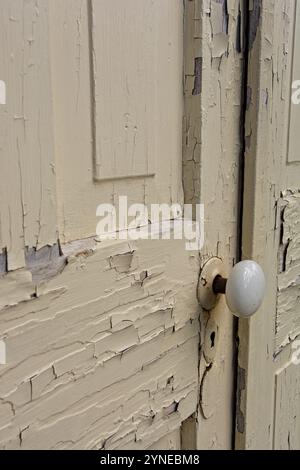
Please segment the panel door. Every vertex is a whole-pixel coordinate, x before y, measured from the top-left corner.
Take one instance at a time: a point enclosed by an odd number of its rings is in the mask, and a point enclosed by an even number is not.
[[[300,307],[299,301],[300,295],[300,173],[299,130],[300,108],[299,103],[300,11],[300,2],[293,0],[273,1],[268,0],[261,2],[254,2],[250,11],[248,105],[246,125],[245,180],[243,242],[243,257],[257,259],[264,266],[267,279],[267,297],[259,315],[248,324],[240,322],[239,334],[240,342],[237,399],[237,447],[252,449],[300,449],[300,368],[299,361]]]
[[[243,9],[239,1],[173,0],[2,0],[0,7],[0,80],[6,84],[6,101],[0,104],[0,344],[7,354],[0,368],[0,449],[62,449],[231,448],[233,435],[235,359],[235,324],[223,301],[213,312],[204,312],[199,307],[197,289],[201,265],[212,256],[220,256],[228,269],[238,258],[239,179],[241,146],[240,121],[244,58],[243,41]],[[203,203],[205,208],[205,240],[201,249],[186,250],[186,239],[164,239],[166,223],[171,216],[162,211],[159,240],[104,240],[96,236],[100,204],[118,205],[120,197],[125,196],[128,204],[143,204],[149,211],[149,225],[156,221],[150,210],[152,204],[178,205]]]

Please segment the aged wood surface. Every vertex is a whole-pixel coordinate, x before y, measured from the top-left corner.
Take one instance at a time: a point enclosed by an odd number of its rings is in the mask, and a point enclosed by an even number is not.
[[[25,246],[40,248],[48,244],[55,244],[57,240],[56,209],[56,188],[53,131],[52,102],[49,50],[48,0],[34,1],[2,0],[0,11],[0,39],[3,50],[0,60],[1,79],[5,80],[7,97],[6,105],[0,107],[1,124],[0,131],[0,157],[1,173],[0,196],[0,251],[6,247],[8,270],[14,270],[25,266]]]
[[[239,334],[240,341],[239,360],[236,444],[238,448],[257,449],[300,449],[300,435],[298,426],[300,407],[298,384],[299,364],[293,360],[300,332],[297,314],[299,310],[299,199],[300,180],[299,147],[291,159],[288,149],[296,142],[294,119],[298,111],[291,102],[292,82],[297,79],[298,65],[299,29],[295,30],[295,19],[299,14],[299,3],[292,0],[275,1],[271,0],[255,0],[250,11],[248,99],[246,129],[243,253],[244,258],[253,258],[263,265],[267,279],[267,295],[260,313],[248,323],[240,321]]]
[[[8,362],[0,367],[0,449],[47,449],[180,448],[182,423],[196,412],[198,397],[199,308],[196,293],[200,265],[198,253],[187,253],[184,241],[154,241],[98,243],[94,238],[97,224],[96,209],[100,203],[117,203],[119,195],[128,195],[128,203],[182,203],[182,125],[183,1],[131,0],[124,9],[124,1],[48,0],[3,0],[0,10],[0,35],[4,53],[0,57],[1,78],[7,85],[7,104],[0,106],[0,149],[1,155],[0,212],[0,340],[5,342]],[[112,13],[120,19],[112,25],[106,23]],[[136,23],[132,22],[137,8],[139,14]],[[103,79],[111,89],[103,88]]]
[[[286,196],[282,198],[282,207],[281,220],[282,224],[281,231],[281,237],[278,264],[278,295],[276,319],[276,343],[275,345],[277,354],[284,347],[290,343],[300,335],[300,238],[300,192],[296,193],[289,192]]]
[[[242,73],[244,65],[243,24],[243,3],[238,1],[214,1],[186,0],[185,5],[185,69],[184,74],[185,108],[183,127],[183,181],[186,202],[196,204],[200,202],[205,205],[205,243],[201,253],[202,264],[211,256],[220,256],[224,261],[225,269],[229,272],[238,255],[239,186],[240,158],[242,147],[240,128],[242,108],[243,82]],[[197,443],[198,449],[230,449],[232,445],[232,437],[234,409],[234,372],[235,332],[233,317],[229,312],[223,299],[214,311],[201,313],[201,345],[199,370],[200,378]]]
[[[182,80],[183,44],[183,6],[181,0],[131,0],[125,4],[124,0],[94,0],[51,0],[49,6],[55,148],[58,203],[58,221],[60,240],[66,242],[95,235],[95,216],[97,206],[102,202],[117,204],[119,196],[127,195],[129,204],[138,203],[179,203],[183,203],[182,178],[182,125],[183,103]],[[139,20],[131,21],[137,15]]]
[[[242,147],[241,125],[244,55],[243,2],[236,0],[163,0],[129,0],[128,7],[139,10],[140,24],[130,23],[123,0],[108,3],[104,0],[3,0],[0,10],[0,36],[6,52],[0,59],[2,78],[8,84],[6,105],[0,107],[1,128],[0,241],[0,338],[6,341],[8,362],[0,368],[0,448],[151,448],[190,446],[219,449],[232,447],[235,333],[233,319],[223,300],[213,312],[199,312],[196,290],[200,265],[210,256],[222,256],[228,271],[238,256],[239,179]],[[254,258],[265,266],[268,282],[267,302],[258,317],[249,324],[241,322],[237,398],[237,446],[249,448],[300,448],[300,434],[294,419],[299,411],[299,367],[292,362],[294,347],[299,336],[298,312],[300,159],[293,146],[297,111],[290,106],[290,82],[297,77],[297,61],[293,61],[295,1],[256,0],[251,2],[249,37],[250,50],[245,145],[245,212],[242,256]],[[96,226],[96,206],[102,202],[113,202],[126,193],[130,202],[205,203],[205,244],[200,254],[188,254],[182,242],[96,243],[93,238]],[[102,36],[111,8],[117,17],[116,30]],[[131,26],[130,34],[124,42],[119,37]],[[122,88],[127,74],[126,101]],[[290,113],[291,129],[284,126]],[[187,435],[180,437],[182,423]],[[109,88],[103,92],[103,80]],[[181,163],[183,140],[183,170]]]
[[[0,330],[7,346],[8,364],[0,368],[0,448],[42,449],[87,448],[100,449],[147,448],[169,434],[178,432],[182,421],[188,418],[196,409],[198,385],[198,305],[196,294],[199,266],[198,256],[187,253],[179,240],[175,245],[167,241],[159,241],[153,246],[151,240],[132,244],[120,242],[92,247],[89,242],[85,251],[77,243],[65,248],[69,261],[62,274],[38,286],[33,284],[27,272],[26,289],[22,278],[14,280],[17,298],[10,295],[1,279],[1,301],[7,305],[1,305]],[[35,300],[29,300],[32,292],[36,293]],[[128,261],[120,264],[120,257]]]

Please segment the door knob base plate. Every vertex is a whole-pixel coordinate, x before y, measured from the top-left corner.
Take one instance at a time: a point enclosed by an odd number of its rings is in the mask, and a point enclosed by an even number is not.
[[[213,286],[215,280],[217,276],[225,277],[225,270],[224,265],[221,259],[216,257],[213,257],[206,262],[201,269],[198,286],[198,297],[199,303],[203,309],[209,311],[213,309],[216,305],[219,300],[221,294],[215,294]]]

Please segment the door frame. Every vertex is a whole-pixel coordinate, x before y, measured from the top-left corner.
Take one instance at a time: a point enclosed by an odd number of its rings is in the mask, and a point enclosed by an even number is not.
[[[278,253],[282,229],[281,210],[282,190],[285,186],[284,177],[286,142],[285,135],[288,118],[289,84],[289,66],[291,59],[289,52],[292,48],[292,29],[289,20],[291,1],[254,0],[248,18],[248,55],[247,78],[247,97],[245,117],[244,191],[243,204],[241,255],[242,259],[253,259],[261,264],[267,277],[267,290],[265,300],[260,312],[249,321],[240,319],[238,327],[239,348],[237,370],[237,387],[235,449],[272,449],[274,445],[275,395],[275,375],[289,358],[290,346],[278,356],[274,346],[276,319],[278,283]]]
[[[242,206],[241,197],[243,190],[244,115],[245,87],[240,79],[245,77],[246,58],[246,1],[228,1],[213,2],[206,0],[185,0],[184,55],[184,80],[185,112],[183,122],[183,179],[185,203],[195,205],[201,203],[205,205],[205,243],[200,255],[201,266],[210,258],[217,256],[223,260],[225,270],[229,273],[233,265],[240,260],[240,226]],[[222,298],[216,308],[209,312],[202,310],[200,314],[199,387],[199,405],[194,420],[197,449],[234,449],[236,374],[237,348],[236,341],[237,321],[229,311]],[[190,436],[192,424],[190,420],[186,428]],[[214,344],[211,348],[211,335],[215,335]]]

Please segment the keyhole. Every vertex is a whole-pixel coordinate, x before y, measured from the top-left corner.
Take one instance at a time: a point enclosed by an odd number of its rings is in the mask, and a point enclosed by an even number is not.
[[[215,339],[216,333],[214,332],[212,332],[210,336],[211,342],[211,349],[213,349],[215,345]]]

